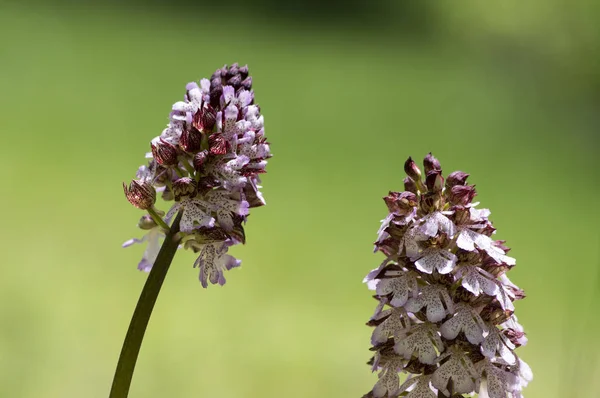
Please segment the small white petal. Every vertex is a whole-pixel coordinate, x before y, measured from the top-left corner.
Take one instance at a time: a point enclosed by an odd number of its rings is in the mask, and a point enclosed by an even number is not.
[[[440,212],[435,212],[428,215],[423,218],[424,223],[419,227],[420,231],[430,237],[436,237],[439,231],[444,233],[450,237],[454,236],[456,228],[453,222],[447,217]]]
[[[417,268],[417,269],[425,273],[431,274],[435,269],[441,274],[448,274],[453,270],[457,260],[457,257],[452,253],[446,250],[433,247],[425,250],[420,254],[420,258],[414,262]]]

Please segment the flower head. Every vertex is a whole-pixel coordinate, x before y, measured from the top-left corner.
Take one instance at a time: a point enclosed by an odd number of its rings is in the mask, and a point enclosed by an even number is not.
[[[124,188],[127,199],[135,206],[151,213],[156,221],[143,238],[127,241],[124,246],[147,241],[148,247],[139,268],[148,271],[155,260],[165,231],[164,227],[178,212],[182,212],[180,227],[183,247],[196,252],[199,256],[194,264],[200,268],[200,280],[203,286],[225,283],[224,271],[239,266],[241,262],[227,253],[230,246],[245,242],[244,224],[251,208],[265,204],[260,188],[259,174],[266,173],[265,166],[271,155],[264,131],[264,119],[254,98],[248,67],[234,64],[216,70],[210,78],[187,84],[184,100],[174,103],[169,116],[169,123],[160,135],[150,141],[149,163],[140,167],[133,182]],[[163,212],[154,208],[157,191],[166,202],[173,202],[164,219],[156,220]]]
[[[365,397],[435,397],[477,393],[481,396],[512,398],[521,397],[521,391],[532,378],[531,369],[515,354],[515,349],[527,342],[522,326],[515,320],[513,301],[524,298],[524,292],[511,282],[505,274],[515,265],[515,259],[507,255],[508,250],[503,241],[493,240],[495,229],[489,220],[490,210],[477,208],[473,200],[476,194],[474,186],[467,184],[468,173],[457,171],[444,178],[440,162],[430,153],[424,159],[424,173],[410,157],[403,166],[408,177],[404,181],[405,192],[391,192],[384,199],[389,212],[378,232],[375,251],[381,251],[387,257],[383,263],[368,274],[365,280],[379,302],[375,314],[367,324],[375,328],[371,340],[375,354],[371,362],[380,379]],[[400,386],[400,372],[409,375]]]

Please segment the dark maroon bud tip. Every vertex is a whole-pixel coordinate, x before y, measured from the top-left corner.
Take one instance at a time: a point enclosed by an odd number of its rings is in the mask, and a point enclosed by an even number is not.
[[[217,108],[219,106],[221,97],[223,92],[223,89],[221,85],[217,86],[213,87],[215,88],[211,88],[209,95],[210,99],[210,104],[213,108]]]
[[[207,132],[211,132],[213,129],[216,123],[217,112],[216,111],[212,106],[208,105],[206,109],[204,110],[201,121],[202,122],[201,126],[203,131]]]
[[[437,170],[442,171],[441,166],[439,161],[433,156],[431,152],[424,158],[423,164],[424,164],[425,173],[427,174],[431,171],[433,170]]]
[[[222,155],[227,153],[230,148],[229,142],[224,138],[222,134],[213,134],[208,137],[209,146],[209,150],[211,154],[216,155]]]
[[[246,79],[248,77],[249,73],[249,69],[247,65],[245,65],[239,68],[239,74],[241,75],[242,79]]]
[[[178,152],[176,147],[169,143],[165,141],[161,138],[159,142],[155,143],[151,143],[151,148],[153,156],[157,163],[164,166],[170,166],[178,164]]]
[[[409,177],[406,177],[403,182],[404,182],[404,187],[405,191],[408,191],[414,194],[417,194],[418,191],[417,186],[414,180]]]
[[[196,129],[205,133],[211,133],[216,123],[216,117],[217,113],[215,109],[211,105],[207,104],[196,112],[193,117],[192,124]]]
[[[457,171],[453,172],[449,175],[448,176],[446,180],[446,188],[450,188],[456,185],[465,185],[469,174],[465,173],[461,171]]]
[[[241,83],[241,87],[242,87],[247,90],[251,90],[252,88],[252,78],[253,77],[249,76],[248,77],[244,79]]]
[[[152,208],[156,200],[156,192],[154,187],[148,182],[137,180],[132,180],[129,187],[123,182],[123,187],[125,195],[129,202],[134,206],[140,209],[145,210]]]
[[[409,157],[406,161],[404,165],[404,170],[407,175],[413,180],[416,181],[420,180],[421,176],[421,171],[411,157]]]
[[[229,78],[234,76],[238,74],[239,72],[239,67],[238,63],[233,63],[228,69],[226,75]]]
[[[227,80],[227,84],[234,87],[235,89],[239,88],[242,82],[242,80],[241,76],[237,75],[236,75],[234,76],[233,76]]]
[[[426,181],[426,185],[429,191],[429,192],[433,192],[437,193],[442,191],[444,184],[444,179],[441,174],[441,170],[430,170],[427,174]]]
[[[189,153],[193,153],[197,152],[201,149],[202,141],[202,133],[193,127],[183,131],[181,135],[179,144],[184,151]]]
[[[208,153],[207,149],[202,151],[198,152],[194,157],[193,161],[194,167],[196,171],[201,171],[208,157]]]
[[[221,77],[213,77],[211,80],[210,85],[210,89],[211,91],[217,88],[222,87],[222,81]]]

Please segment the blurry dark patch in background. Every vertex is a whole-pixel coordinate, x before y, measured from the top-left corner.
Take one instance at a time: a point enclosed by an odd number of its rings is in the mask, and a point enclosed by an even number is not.
[[[361,0],[256,0],[252,1],[238,0],[217,1],[203,0],[105,0],[100,3],[93,0],[31,0],[33,12],[37,6],[89,12],[122,8],[141,15],[147,13],[160,13],[169,18],[197,19],[199,25],[209,19],[231,18],[231,24],[257,24],[277,30],[285,29],[296,30],[299,37],[315,31],[346,36],[347,40],[366,40],[393,48],[409,41],[416,43],[434,43],[439,46],[449,46],[451,51],[468,49],[501,73],[526,76],[522,83],[556,91],[569,96],[578,97],[583,94],[596,105],[600,103],[600,25],[595,22],[600,16],[600,5],[577,2],[566,5],[557,0],[535,7],[489,7],[484,3],[468,1],[459,8],[454,5],[431,1]],[[5,3],[26,4],[15,0],[9,0]],[[565,82],[564,87],[557,83]]]
[[[366,1],[362,0],[289,0],[256,0],[252,1],[238,0],[217,1],[203,0],[131,0],[127,1],[109,0],[99,3],[93,0],[56,0],[51,2],[54,6],[81,9],[108,8],[123,7],[141,12],[158,11],[184,15],[197,14],[199,21],[216,16],[220,18],[230,15],[235,18],[251,20],[255,19],[258,23],[265,21],[296,27],[309,27],[327,30],[342,28],[374,33],[384,31],[390,32],[397,36],[410,36],[416,38],[424,38],[430,36],[439,24],[436,20],[436,7],[428,2],[398,2],[391,0]],[[36,1],[42,4],[49,4],[40,0]]]

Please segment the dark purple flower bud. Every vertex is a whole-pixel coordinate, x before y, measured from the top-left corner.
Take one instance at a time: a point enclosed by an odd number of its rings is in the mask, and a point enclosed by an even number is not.
[[[414,180],[409,177],[406,177],[403,182],[404,182],[404,188],[405,190],[413,193],[413,194],[417,194],[418,191],[417,186]]]
[[[181,197],[186,196],[195,196],[197,189],[197,182],[193,179],[189,177],[183,177],[173,182],[172,187],[174,196],[176,201],[179,201]]]
[[[208,157],[208,150],[204,150],[199,152],[194,156],[193,163],[195,171],[199,171],[203,170],[203,167]]]
[[[437,193],[442,191],[444,184],[444,178],[442,177],[441,170],[432,170],[427,173],[426,181],[426,185],[429,191]]]
[[[455,205],[460,205],[464,206],[472,202],[473,198],[477,195],[474,186],[464,185],[455,185],[450,188],[450,190],[447,190],[446,193],[449,202]]]
[[[176,147],[169,143],[168,143],[161,138],[159,142],[151,143],[151,148],[153,156],[157,163],[161,165],[168,166],[176,165],[178,162],[178,152]]]
[[[441,166],[439,161],[433,156],[431,152],[424,158],[423,164],[424,164],[425,173],[427,174],[431,171],[433,170],[437,170],[442,171]]]
[[[180,139],[179,145],[185,152],[192,153],[198,152],[201,148],[202,142],[202,133],[192,126],[191,128],[185,129],[182,133]]]
[[[206,105],[206,107],[199,109],[194,115],[192,121],[193,126],[198,130],[207,133],[211,133],[216,123],[216,117],[217,113],[215,109],[210,105]]]
[[[252,88],[252,77],[250,76],[246,77],[241,83],[241,87],[247,90],[251,90]]]
[[[156,200],[156,192],[152,184],[146,181],[132,180],[128,188],[124,182],[123,187],[125,195],[128,201],[134,206],[140,209],[145,210],[152,208]]]
[[[233,76],[227,80],[227,84],[234,87],[235,89],[239,88],[242,82],[242,80],[241,76],[237,75],[236,75],[234,76]]]
[[[228,78],[238,75],[239,71],[239,67],[238,63],[233,63],[228,69],[225,76]]]
[[[420,180],[421,176],[421,171],[411,157],[409,157],[406,161],[404,165],[404,170],[407,175],[413,180],[416,181]]]
[[[217,77],[225,76],[227,72],[227,65],[224,65],[223,67],[216,70],[211,77],[211,80]]]
[[[248,77],[249,73],[249,69],[247,65],[245,65],[239,68],[239,73],[242,78],[242,79],[246,79]]]
[[[466,181],[469,175],[469,174],[459,171],[455,171],[448,175],[446,179],[446,188],[450,188],[456,185],[466,185]]]
[[[210,104],[213,108],[217,108],[219,106],[221,97],[223,92],[223,87],[221,83],[220,78],[217,83],[215,80],[211,81],[211,86],[209,94],[210,100]],[[215,83],[214,85],[213,87],[213,83]]]
[[[211,154],[216,155],[221,155],[225,154],[229,151],[230,147],[229,141],[221,134],[214,133],[208,137],[209,146],[209,150]]]

